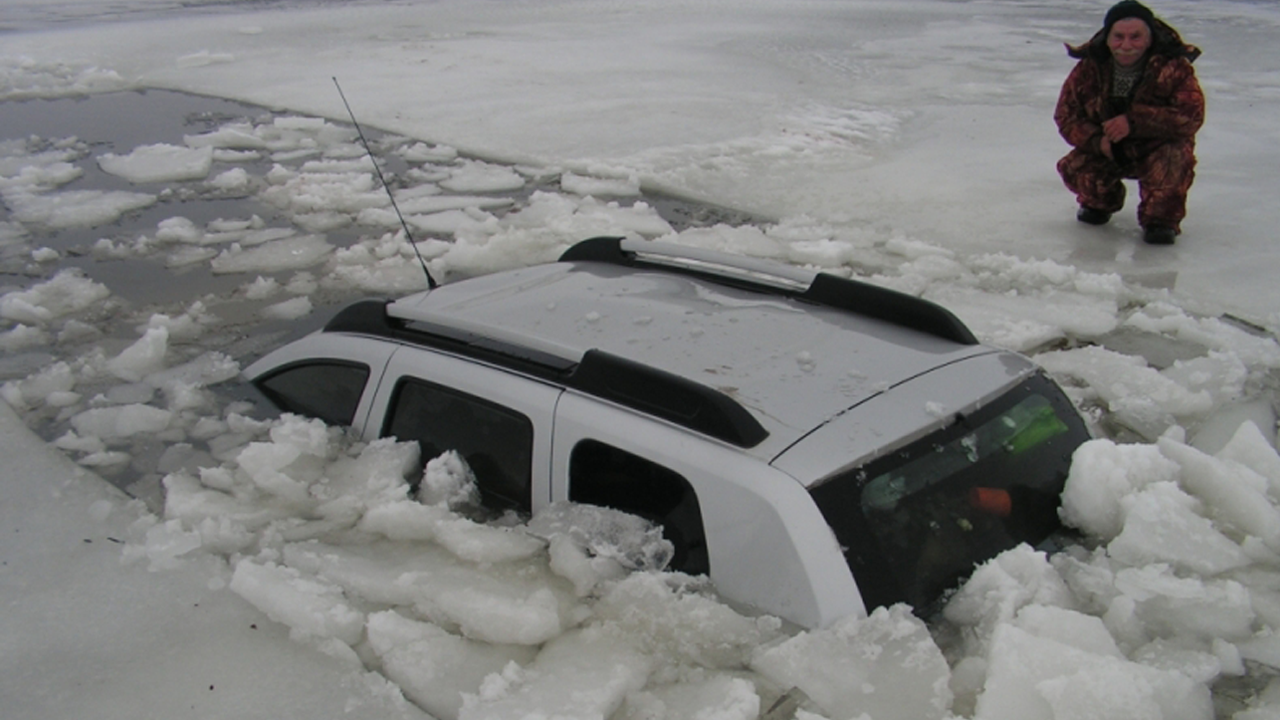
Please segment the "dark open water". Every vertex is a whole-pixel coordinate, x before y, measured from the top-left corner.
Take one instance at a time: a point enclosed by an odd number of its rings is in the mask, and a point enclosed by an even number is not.
[[[91,323],[101,334],[81,341],[0,354],[0,382],[22,379],[59,360],[75,361],[98,346],[110,357],[138,339],[138,328],[153,312],[179,316],[197,299],[209,299],[218,322],[192,343],[170,347],[170,366],[212,349],[226,353],[245,365],[266,350],[321,326],[333,313],[362,294],[357,291],[323,291],[310,298],[316,310],[295,321],[263,320],[258,311],[281,297],[256,302],[234,292],[257,274],[286,282],[296,271],[213,274],[207,261],[175,268],[165,267],[165,252],[123,259],[103,259],[91,249],[103,237],[126,246],[143,236],[154,236],[159,222],[180,215],[202,228],[215,219],[246,219],[257,214],[268,227],[289,227],[291,221],[277,208],[249,195],[228,198],[209,191],[203,181],[134,184],[99,169],[96,158],[106,153],[127,154],[138,146],[161,143],[183,146],[183,136],[200,134],[237,121],[268,122],[276,113],[268,109],[227,100],[162,90],[150,90],[61,99],[0,102],[0,141],[20,140],[36,146],[75,137],[90,147],[75,163],[84,174],[58,190],[138,191],[157,194],[161,200],[148,208],[126,213],[112,224],[58,231],[29,225],[23,241],[0,246],[0,295],[42,283],[64,268],[75,267],[112,291],[109,300],[77,317]],[[675,229],[760,221],[745,214],[686,200],[647,193],[636,199],[653,206]],[[156,462],[167,446],[163,441],[140,439],[128,449],[135,458],[126,468],[96,468],[119,487],[145,496],[157,479]],[[69,425],[54,409],[42,408],[24,416],[30,426],[50,441],[63,434]],[[275,164],[299,166],[310,158],[281,163],[266,156],[250,162],[214,163],[208,178],[237,166],[260,178]],[[558,191],[558,177],[548,176],[512,193],[498,193],[515,201],[511,209],[519,209],[535,190]],[[341,248],[380,231],[353,226],[324,233],[328,243]],[[232,380],[214,388],[226,402],[252,396],[242,384]],[[34,263],[30,251],[45,247],[57,250],[62,257],[55,263]],[[407,167],[395,155],[384,155],[378,160],[391,178]],[[375,149],[383,135],[375,129],[361,125]],[[13,222],[10,208],[0,203],[0,223]],[[11,329],[13,322],[0,319],[0,331]],[[105,388],[78,388],[77,392],[105,392]]]
[[[88,144],[92,153],[76,162],[84,175],[61,189],[161,192],[161,201],[143,210],[128,213],[111,225],[53,231],[28,228],[31,248],[50,247],[65,255],[59,266],[75,265],[132,303],[161,305],[189,300],[202,294],[228,291],[244,283],[243,275],[212,275],[206,262],[177,270],[152,267],[133,267],[137,262],[93,260],[88,249],[100,239],[129,240],[155,232],[158,222],[180,215],[200,226],[219,218],[247,218],[256,214],[273,227],[289,224],[279,210],[250,196],[226,198],[184,189],[184,183],[150,183],[139,186],[100,170],[94,158],[105,153],[127,154],[140,145],[163,143],[182,146],[183,136],[204,133],[235,121],[270,119],[274,111],[233,101],[164,90],[107,93],[77,98],[0,102],[0,141],[36,137],[51,141],[74,137]],[[647,193],[640,199],[652,206],[677,229],[721,223],[736,224],[760,220],[746,214],[678,198]],[[29,285],[21,279],[32,274],[27,248],[0,250],[0,286]],[[263,176],[276,162],[265,156],[256,162],[216,163],[208,176],[239,166],[255,176]],[[326,232],[327,240],[338,247],[351,244],[362,234],[359,228]],[[555,178],[541,184],[531,182],[517,192],[503,194],[520,202],[539,189],[554,189]],[[395,157],[379,157],[379,162],[390,175],[405,168]],[[362,123],[367,136],[375,144],[381,134]],[[8,208],[0,205],[0,222],[10,220]],[[144,265],[160,265],[161,257]]]

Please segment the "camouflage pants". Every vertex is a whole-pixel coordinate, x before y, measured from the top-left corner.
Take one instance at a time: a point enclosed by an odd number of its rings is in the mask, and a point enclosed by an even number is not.
[[[1130,162],[1124,159],[1118,162],[1104,156],[1074,149],[1058,162],[1057,168],[1066,186],[1075,193],[1080,205],[1111,213],[1119,211],[1124,205],[1126,190],[1122,180],[1126,178],[1138,180],[1140,198],[1137,217],[1144,228],[1153,225],[1166,226],[1178,230],[1186,212],[1186,198],[1194,177],[1195,158],[1193,140],[1164,142]]]

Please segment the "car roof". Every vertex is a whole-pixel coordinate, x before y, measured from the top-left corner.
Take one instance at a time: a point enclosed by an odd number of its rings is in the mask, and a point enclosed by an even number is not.
[[[994,350],[977,344],[960,323],[942,309],[942,330],[930,319],[931,331],[817,302],[805,294],[818,274],[797,268],[655,243],[611,238],[606,251],[620,250],[632,261],[641,253],[658,253],[647,262],[618,262],[607,253],[571,251],[559,262],[481,276],[402,298],[387,306],[386,315],[407,323],[417,323],[433,332],[460,332],[532,351],[544,362],[570,367],[592,352],[602,352],[721,393],[746,410],[763,431],[761,436],[739,444],[763,459],[770,459],[831,418],[892,387],[930,370]],[[883,312],[883,304],[903,300],[899,294],[873,287],[871,299],[883,298],[869,313]],[[728,263],[736,274],[711,267],[715,262]],[[911,308],[927,303],[909,297]],[[672,258],[688,262],[662,265]]]

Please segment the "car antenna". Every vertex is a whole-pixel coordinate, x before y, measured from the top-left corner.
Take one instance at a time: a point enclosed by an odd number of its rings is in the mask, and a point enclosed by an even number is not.
[[[407,224],[382,173],[358,122],[335,76],[333,80],[348,114],[369,157],[381,184],[389,198],[411,247],[412,247],[427,280],[429,289],[435,290],[438,285],[429,270],[414,240]]]

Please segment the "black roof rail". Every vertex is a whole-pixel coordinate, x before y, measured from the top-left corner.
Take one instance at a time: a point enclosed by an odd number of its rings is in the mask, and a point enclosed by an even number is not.
[[[457,353],[531,375],[538,378],[634,409],[740,447],[753,447],[765,439],[768,433],[752,414],[726,393],[674,374],[596,349],[589,350],[579,359],[568,358],[488,337],[474,332],[423,321],[403,321],[387,315],[387,301],[370,299],[355,302],[337,313],[324,327],[324,332],[342,332],[364,334]]]
[[[928,300],[880,286],[824,273],[818,273],[807,291],[797,297],[801,299],[878,319],[911,328],[965,345],[977,345],[979,341],[965,324],[949,310]]]
[[[567,249],[558,260],[562,262],[591,261],[631,267],[659,267],[665,270],[697,276],[730,285],[778,294],[910,328],[964,345],[978,344],[978,340],[967,326],[949,310],[928,300],[877,285],[820,272],[814,273],[805,290],[801,291],[752,279],[751,275],[761,273],[765,264],[760,261],[710,251],[689,249],[687,256],[671,250],[671,245],[662,243],[663,256],[677,260],[691,260],[695,265],[649,261],[640,257],[645,241],[633,242],[621,237],[602,236],[584,240]],[[798,273],[785,266],[779,266],[776,272],[781,279],[795,283]],[[741,275],[714,272],[715,262],[742,271]]]
[[[364,299],[347,305],[330,319],[323,327],[323,332],[347,332],[380,335],[392,330],[396,323],[387,315],[386,308],[390,301],[383,299]]]
[[[390,316],[387,312],[388,300],[367,299],[352,303],[337,313],[322,329],[327,333],[340,332],[361,334],[402,341],[411,344],[450,350],[466,356],[489,360],[496,364],[521,370],[540,377],[553,379],[571,371],[578,365],[578,360],[569,358],[489,337],[482,334],[440,324],[417,320],[403,320]]]
[[[741,447],[754,447],[769,435],[752,414],[735,400],[723,392],[686,378],[603,351],[593,349],[586,352],[577,367],[568,378],[568,386],[594,396],[607,399]]]
[[[618,236],[598,236],[579,241],[564,251],[558,259],[559,262],[593,261],[624,265],[635,265],[635,253],[623,253],[621,243],[625,238]]]

